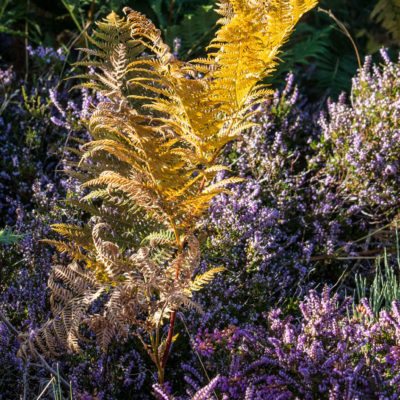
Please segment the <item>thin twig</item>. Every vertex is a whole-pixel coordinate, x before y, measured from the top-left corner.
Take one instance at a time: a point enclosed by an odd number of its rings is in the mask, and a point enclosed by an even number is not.
[[[317,10],[320,12],[324,12],[325,13],[336,22],[336,23],[342,30],[347,37],[348,37],[352,44],[354,48],[356,55],[358,64],[360,71],[362,68],[359,53],[356,45],[352,37],[347,29],[343,23],[337,19],[335,15],[333,14],[331,10],[326,10],[322,8],[319,7]]]
[[[51,377],[51,378],[47,384],[39,395],[36,399],[37,400],[39,400],[47,390],[51,383],[53,382],[54,378],[55,377]]]
[[[27,380],[28,368],[29,362],[26,362],[24,366],[23,379],[23,400],[26,400],[27,398],[28,378]]]
[[[2,321],[12,333],[16,336],[18,336],[20,333],[9,321],[0,310],[0,318]]]
[[[168,15],[167,26],[170,26],[172,24],[173,14],[173,10],[175,1],[174,0],[170,0],[169,10]]]
[[[211,380],[203,363],[199,354],[196,349],[192,346],[192,349],[196,355],[200,363],[203,370],[208,381],[208,383],[211,383]],[[180,312],[179,316],[183,324],[189,338],[190,343],[192,343],[192,339],[189,331],[183,317],[182,316]],[[213,389],[213,391],[214,395],[217,400],[219,400],[217,395]]]

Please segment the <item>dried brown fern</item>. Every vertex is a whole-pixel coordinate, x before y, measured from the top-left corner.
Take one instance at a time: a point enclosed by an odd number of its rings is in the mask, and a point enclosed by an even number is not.
[[[128,8],[124,8],[125,18],[112,13],[100,24],[89,39],[94,48],[83,50],[91,59],[78,64],[91,67],[90,73],[79,76],[87,81],[79,85],[99,92],[107,98],[92,110],[88,128],[93,139],[82,147],[80,163],[71,163],[72,173],[89,192],[81,200],[73,200],[74,204],[92,216],[93,225],[79,226],[57,225],[53,228],[64,236],[64,241],[52,242],[62,251],[68,252],[74,261],[68,267],[56,266],[49,280],[54,318],[42,327],[34,340],[27,340],[23,347],[35,346],[47,354],[57,354],[62,346],[78,352],[80,340],[86,340],[83,323],[92,331],[104,349],[115,336],[137,335],[157,367],[161,383],[174,334],[176,311],[183,307],[200,308],[191,298],[193,291],[198,291],[224,268],[215,268],[195,277],[200,258],[200,247],[195,235],[197,224],[215,195],[229,190],[225,187],[241,180],[234,177],[217,181],[217,173],[228,168],[217,164],[218,156],[225,145],[254,124],[248,121],[254,106],[265,99],[270,92],[260,81],[271,73],[275,65],[279,48],[287,38],[301,15],[316,4],[316,0],[221,0],[218,6],[221,27],[210,45],[207,58],[185,63],[176,59],[162,40],[160,32],[145,16]],[[160,328],[167,318],[170,322],[168,336],[160,338]],[[99,311],[92,313],[94,301]],[[142,335],[148,333],[149,343]]]
[[[129,335],[129,325],[140,327],[149,334],[161,326],[163,320],[180,306],[202,309],[190,299],[191,291],[184,290],[189,286],[200,256],[199,245],[195,238],[188,238],[188,244],[185,250],[170,260],[171,266],[179,263],[182,267],[181,273],[178,279],[167,273],[165,265],[153,260],[150,249],[142,247],[127,259],[123,257],[119,248],[113,242],[101,240],[101,230],[110,228],[105,224],[96,224],[93,229],[93,239],[98,258],[96,262],[102,265],[109,279],[100,281],[90,269],[81,267],[76,261],[66,266],[59,265],[55,266],[48,282],[48,286],[51,291],[50,302],[54,318],[37,331],[35,338],[23,346],[21,351],[25,353],[27,345],[36,347],[46,355],[58,355],[61,348],[65,347],[72,351],[80,351],[79,340],[87,340],[81,332],[81,327],[84,322],[96,335],[98,342],[103,348],[107,347],[113,337]],[[94,314],[90,309],[96,300],[102,311]],[[148,353],[153,357],[152,348],[147,346]]]

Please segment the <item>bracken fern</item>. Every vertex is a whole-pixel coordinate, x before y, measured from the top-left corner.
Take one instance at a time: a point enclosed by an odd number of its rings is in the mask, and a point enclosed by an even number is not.
[[[179,62],[162,40],[160,31],[143,15],[126,7],[122,19],[112,12],[88,38],[93,49],[82,49],[91,59],[78,64],[89,67],[89,73],[78,76],[87,80],[78,86],[98,91],[106,99],[93,109],[87,125],[93,140],[81,146],[81,162],[70,164],[70,174],[78,178],[89,193],[74,204],[92,216],[91,224],[75,226],[60,224],[53,226],[66,240],[52,243],[61,251],[67,252],[73,260],[69,266],[55,266],[49,281],[54,318],[46,323],[33,338],[27,339],[20,349],[23,354],[33,345],[44,353],[57,355],[61,346],[80,351],[80,340],[86,340],[82,323],[91,330],[102,347],[106,348],[114,336],[126,336],[130,333],[137,335],[156,365],[162,382],[174,331],[176,311],[183,306],[201,309],[191,298],[192,292],[199,290],[224,268],[215,268],[195,277],[200,258],[200,244],[196,237],[200,219],[214,196],[227,191],[226,186],[238,182],[239,178],[215,179],[218,172],[227,169],[216,162],[225,144],[239,137],[243,131],[255,125],[250,120],[255,105],[265,100],[271,91],[259,81],[271,74],[276,64],[279,47],[285,42],[299,18],[316,4],[316,0],[221,0],[218,6],[220,28],[208,48],[208,57],[190,62]],[[170,323],[167,337],[161,338],[161,325],[169,317]]]

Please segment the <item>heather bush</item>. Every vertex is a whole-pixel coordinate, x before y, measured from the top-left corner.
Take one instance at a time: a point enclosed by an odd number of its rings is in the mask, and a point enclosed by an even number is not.
[[[280,308],[263,313],[264,326],[247,324],[242,326],[232,325],[222,330],[200,330],[193,342],[194,347],[203,358],[203,362],[209,375],[220,374],[217,389],[220,398],[227,399],[360,399],[397,399],[400,393],[400,372],[398,360],[400,304],[394,301],[390,311],[382,311],[379,316],[374,314],[364,298],[362,302],[361,312],[353,316],[350,312],[351,297],[340,301],[338,294],[332,295],[326,286],[320,295],[313,289],[299,304],[301,315],[296,319],[290,316],[284,317]],[[187,375],[188,391],[195,390],[204,383],[204,373],[200,368],[196,370],[182,366]]]
[[[350,210],[349,214],[355,214],[362,209],[364,213],[368,213],[371,222],[387,221],[398,213],[400,176],[398,172],[400,146],[398,124],[400,113],[399,99],[400,95],[399,83],[400,75],[400,65],[390,60],[386,50],[382,49],[381,53],[384,63],[380,68],[376,65],[371,66],[371,58],[367,57],[362,70],[354,79],[349,104],[342,102],[328,104],[328,114],[320,119],[322,130],[321,140],[316,146],[318,150],[317,155],[310,160],[310,165],[318,164],[322,166],[321,175],[325,178],[324,187],[335,186],[344,200],[344,206]]]
[[[370,60],[367,59],[363,69],[353,83],[352,103],[346,104],[344,94],[336,103],[328,102],[328,113],[321,111],[321,105],[309,103],[293,85],[293,76],[288,76],[286,88],[281,93],[277,92],[270,102],[260,106],[260,113],[256,117],[259,126],[250,130],[225,153],[226,163],[247,180],[232,189],[234,196],[221,195],[212,202],[211,215],[205,225],[213,233],[208,243],[208,262],[225,264],[232,273],[218,279],[226,292],[235,299],[223,308],[236,307],[244,302],[250,308],[250,315],[260,315],[263,305],[289,300],[302,295],[316,282],[344,283],[342,279],[352,267],[364,272],[374,267],[374,261],[368,258],[382,251],[384,246],[391,246],[395,238],[393,230],[381,229],[393,222],[397,214],[399,201],[397,164],[399,156],[396,123],[399,110],[398,83],[399,65],[390,61],[386,53],[382,51],[385,64],[370,71]],[[235,315],[248,319],[249,310],[235,310]],[[212,297],[216,305],[226,296],[221,293]],[[363,157],[368,148],[369,156]],[[357,160],[357,168],[352,160]]]
[[[328,125],[337,118],[343,136],[348,135],[348,147],[354,144],[344,122],[352,115],[355,124],[357,114],[365,117],[370,130],[378,130],[385,110],[378,102],[370,103],[371,91],[379,97],[380,87],[387,88],[387,94],[384,98],[386,109],[392,117],[396,115],[399,97],[396,91],[398,68],[382,50],[385,63],[371,72],[368,59],[353,86],[353,105],[342,95],[338,102],[329,104],[328,114],[321,114],[319,105],[309,105],[296,88],[291,88],[293,78],[289,76],[282,94],[276,92],[272,101],[260,107],[261,113],[255,118],[263,124],[248,131],[242,140],[233,144],[225,153],[226,163],[247,180],[232,189],[234,196],[221,195],[213,201],[210,218],[205,223],[212,236],[207,240],[203,269],[209,263],[226,265],[230,272],[218,278],[207,296],[200,299],[207,311],[201,320],[193,314],[188,319],[189,331],[200,329],[201,334],[194,340],[194,347],[207,359],[204,363],[209,376],[221,375],[218,385],[227,398],[243,398],[251,393],[259,398],[348,398],[398,398],[398,387],[393,385],[399,373],[390,363],[397,345],[389,340],[396,333],[396,323],[388,321],[388,313],[375,318],[364,299],[352,317],[349,312],[350,307],[337,308],[337,296],[320,298],[312,291],[300,307],[303,317],[301,324],[296,324],[292,318],[299,311],[298,297],[317,282],[339,283],[353,290],[353,278],[345,280],[340,275],[349,271],[367,273],[375,268],[375,254],[382,252],[385,245],[393,247],[395,240],[394,229],[388,229],[396,215],[397,175],[388,175],[386,179],[365,181],[372,167],[365,161],[355,173],[350,167],[348,173],[353,182],[362,177],[358,186],[345,187],[327,158],[346,163],[346,154],[339,145],[322,146],[330,135]],[[389,124],[389,130],[366,137],[362,146],[377,149],[397,130]],[[192,388],[190,396],[207,382],[195,357],[189,363],[198,366],[197,375],[189,374],[187,380]],[[388,189],[392,196],[385,213],[378,218],[370,210],[379,210],[374,200]],[[312,341],[301,334],[308,335],[311,320],[317,317],[317,310],[327,314],[319,317],[325,326]],[[367,188],[375,183],[376,196],[368,197],[360,189],[361,184]],[[385,156],[392,161],[399,157],[396,146],[392,146]],[[264,313],[266,305],[274,308],[278,302],[282,302],[282,311],[271,311],[270,315]],[[293,338],[302,338],[307,342],[289,345],[285,332]],[[362,83],[369,94],[356,90],[365,73],[369,83]],[[394,283],[393,274],[399,274],[395,264],[385,274]],[[366,107],[369,103],[369,114],[356,108]],[[383,284],[389,294],[396,289]],[[325,355],[313,359],[312,351]],[[387,253],[386,265],[394,258]],[[310,369],[295,370],[299,364]],[[324,336],[336,338],[331,344]],[[228,357],[225,350],[235,348]],[[270,327],[281,326],[280,332]],[[382,171],[382,166],[376,166],[377,171]],[[375,308],[376,317],[381,308]],[[368,311],[370,318],[362,317]],[[393,304],[393,316],[397,306]],[[371,151],[372,158],[378,154]],[[270,347],[266,353],[266,342]]]
[[[214,200],[211,209],[211,215],[206,224],[213,234],[208,244],[210,256],[219,261],[220,257],[234,275],[233,281],[228,283],[230,296],[240,296],[244,293],[252,293],[248,306],[254,311],[266,301],[276,301],[286,296],[288,288],[297,280],[303,280],[306,274],[310,256],[314,253],[315,242],[304,240],[304,228],[308,225],[307,216],[309,212],[306,164],[306,156],[312,151],[309,145],[312,138],[319,138],[319,129],[317,123],[317,106],[309,104],[293,84],[294,76],[289,75],[285,89],[281,92],[276,91],[270,102],[260,106],[255,119],[259,125],[245,133],[242,140],[226,151],[227,165],[238,171],[246,180],[232,189],[234,194],[231,198],[223,194]],[[234,290],[235,285],[239,285],[243,290]]]
[[[63,52],[55,52],[49,53],[49,49],[35,49],[29,48],[30,60],[32,68],[32,75],[29,83],[18,78],[11,67],[0,71],[0,135],[3,145],[0,150],[0,226],[10,225],[15,222],[16,203],[21,203],[23,207],[31,207],[32,185],[38,179],[53,181],[62,179],[55,177],[55,171],[60,160],[62,146],[68,133],[68,126],[56,127],[50,122],[57,112],[57,105],[52,102],[51,95],[59,84],[63,60]],[[61,187],[60,195],[64,192]],[[45,70],[43,64],[48,66]],[[70,104],[74,103],[71,98]],[[51,62],[49,67],[47,61]],[[52,57],[47,59],[43,57]]]

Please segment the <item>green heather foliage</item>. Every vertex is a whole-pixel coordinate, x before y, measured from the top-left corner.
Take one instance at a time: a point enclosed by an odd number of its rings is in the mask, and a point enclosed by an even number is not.
[[[381,310],[390,310],[393,302],[400,299],[400,288],[398,275],[400,266],[400,252],[398,232],[396,228],[396,264],[394,267],[390,265],[390,261],[386,249],[385,250],[383,256],[379,256],[376,261],[376,269],[373,281],[369,286],[367,283],[367,278],[359,274],[355,274],[356,289],[354,295],[355,299],[355,303],[359,303],[363,299],[367,298],[370,306],[375,315],[379,315]],[[383,262],[383,269],[382,266],[382,260]]]

